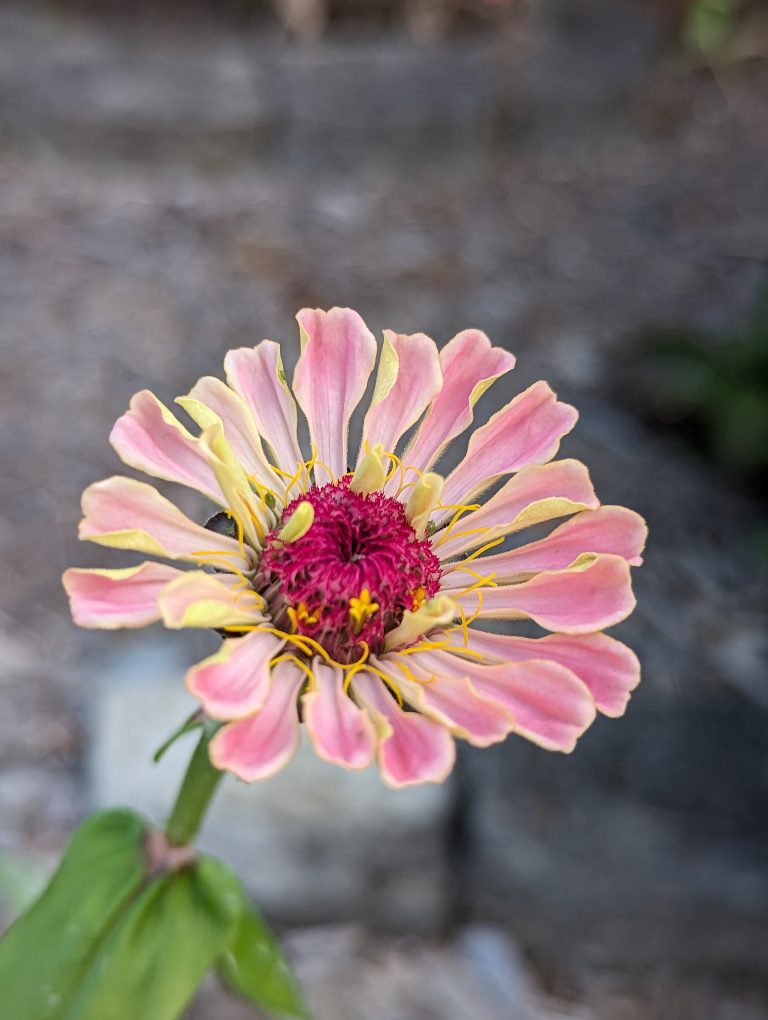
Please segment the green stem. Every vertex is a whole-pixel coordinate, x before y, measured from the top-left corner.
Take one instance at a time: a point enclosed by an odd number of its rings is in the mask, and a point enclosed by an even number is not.
[[[193,841],[198,832],[207,809],[224,773],[216,768],[210,762],[208,747],[212,734],[206,727],[192,756],[168,822],[165,831],[169,844],[177,846],[185,846]]]

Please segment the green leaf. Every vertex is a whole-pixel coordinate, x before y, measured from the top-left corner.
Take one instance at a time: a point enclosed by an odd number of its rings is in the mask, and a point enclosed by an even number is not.
[[[160,746],[155,752],[152,759],[155,764],[159,763],[164,755],[176,741],[188,733],[196,729],[203,727],[205,720],[200,710],[195,710]]]
[[[684,30],[684,40],[689,49],[706,57],[716,57],[722,52],[733,32],[738,13],[738,0],[696,0],[691,9]]]
[[[194,864],[151,881],[124,913],[110,934],[70,1010],[60,1016],[69,1020],[171,1020],[180,1014],[193,997],[206,972],[235,937],[242,906],[242,895],[239,881],[227,867],[216,859],[203,856]]]
[[[224,982],[236,992],[256,1005],[278,1016],[312,1020],[296,981],[277,943],[262,917],[242,892],[241,914],[236,936],[228,950],[218,961],[219,974]]]
[[[145,865],[143,850],[146,826],[139,816],[125,810],[110,810],[92,816],[76,832],[58,869],[38,900],[11,927],[0,943],[0,983],[3,1015],[16,1020],[52,1020],[69,1016],[68,1005],[100,949],[104,935],[142,885]]]

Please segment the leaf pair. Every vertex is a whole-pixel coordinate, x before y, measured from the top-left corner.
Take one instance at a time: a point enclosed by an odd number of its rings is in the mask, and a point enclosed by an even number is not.
[[[279,1015],[304,1020],[309,1017],[289,968],[264,922],[249,903],[236,874],[215,858],[203,855],[177,870],[149,873],[145,848],[149,828],[143,819],[127,810],[109,810],[92,816],[78,829],[55,875],[38,900],[20,917],[0,942],[0,982],[3,1016],[22,1020],[175,1020],[189,1003],[207,971],[216,964],[229,986],[256,1004]]]

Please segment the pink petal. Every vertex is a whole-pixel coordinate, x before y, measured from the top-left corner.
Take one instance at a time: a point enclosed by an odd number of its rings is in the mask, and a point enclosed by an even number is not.
[[[254,348],[242,348],[230,351],[225,358],[224,364],[229,384],[250,409],[260,433],[273,452],[277,465],[292,476],[303,459],[297,437],[297,408],[284,377],[279,345],[269,340],[264,340]]]
[[[158,596],[167,584],[184,573],[170,566],[151,562],[147,562],[136,567],[112,570],[71,568],[64,572],[62,581],[69,598],[73,620],[80,626],[90,628],[114,629],[126,627],[140,627],[159,621]]]
[[[488,660],[507,661],[523,661],[533,659],[552,660],[561,664],[578,676],[589,687],[598,709],[608,716],[617,717],[624,713],[631,693],[640,682],[640,665],[636,655],[628,647],[606,634],[598,633],[571,635],[556,634],[540,638],[526,638],[521,636],[492,634],[469,627],[469,648],[479,652]]]
[[[344,677],[341,670],[316,662],[312,666],[316,686],[302,697],[304,723],[317,753],[323,759],[354,769],[365,769],[372,761],[376,746],[375,730],[368,714],[357,706],[343,689]]]
[[[201,492],[215,502],[225,505],[219,485],[207,460],[197,441],[150,391],[145,390],[136,394],[131,400],[129,409],[116,423],[110,436],[110,442],[124,463],[152,476],[180,483]]]
[[[177,402],[184,408],[202,429],[208,429],[213,423],[223,427],[223,433],[236,458],[248,474],[252,475],[263,485],[273,490],[277,488],[279,481],[265,457],[255,419],[243,399],[223,382],[215,377],[202,377],[185,397],[177,398]]]
[[[242,718],[260,710],[268,694],[271,677],[271,661],[286,642],[269,633],[253,632],[245,636],[225,640],[218,652],[194,666],[186,674],[186,684],[191,694],[200,700],[205,711],[211,718],[227,720]]]
[[[451,593],[451,597],[469,614],[475,613],[480,603],[479,618],[522,619],[529,618],[545,629],[572,634],[587,633],[607,628],[626,618],[633,610],[635,601],[631,588],[630,569],[626,561],[617,556],[601,555],[583,569],[543,572],[519,584],[482,589],[481,601],[477,590],[466,594]]]
[[[569,459],[524,468],[514,476],[480,509],[461,517],[453,527],[436,533],[431,542],[436,553],[443,561],[499,536],[517,531],[529,526],[572,514],[582,509],[595,509],[599,504],[585,466],[579,461]]]
[[[219,553],[223,561],[238,567],[248,566],[236,540],[206,529],[187,518],[175,505],[165,498],[151,485],[124,477],[116,476],[90,485],[82,495],[83,518],[79,527],[79,538],[114,547],[131,549],[175,559],[199,560],[202,552]]]
[[[440,661],[425,654],[415,654],[401,657],[403,662],[422,681],[417,683],[407,680],[397,672],[397,682],[406,700],[420,711],[432,717],[475,746],[485,747],[504,739],[514,727],[514,721],[508,712],[499,704],[479,696],[467,677],[447,675]],[[392,663],[393,655],[383,660],[383,665]]]
[[[350,309],[334,308],[327,312],[317,309],[302,309],[297,316],[301,331],[303,348],[295,370],[293,386],[296,397],[308,420],[312,444],[317,451],[318,461],[327,466],[335,479],[348,471],[347,445],[349,420],[354,409],[362,398],[376,358],[376,342],[360,316]],[[324,482],[330,480],[319,462],[314,476]]]
[[[497,584],[508,583],[531,573],[564,569],[570,566],[583,554],[607,553],[622,557],[632,565],[639,565],[642,561],[640,556],[647,536],[647,528],[642,517],[629,509],[616,506],[604,506],[592,511],[583,511],[559,526],[547,538],[501,553],[472,560],[472,570],[484,576],[492,576]],[[447,591],[464,587],[472,583],[472,576],[462,571],[460,562],[443,580],[442,588]]]
[[[465,458],[447,478],[442,499],[445,504],[469,503],[476,492],[486,487],[499,476],[515,472],[528,465],[546,463],[556,454],[563,436],[573,428],[579,413],[568,404],[558,402],[555,394],[545,382],[541,381],[534,384],[491,418],[489,423],[472,433]],[[448,512],[441,515],[443,519],[452,515]]]
[[[305,679],[304,673],[290,662],[282,662],[273,668],[269,694],[261,709],[252,716],[226,725],[215,734],[210,745],[210,760],[216,768],[229,771],[248,782],[264,779],[276,773],[285,766],[297,750],[300,736],[297,703],[298,692]]]
[[[175,629],[192,627],[221,629],[228,627],[245,626],[262,622],[264,618],[261,612],[263,601],[253,591],[242,588],[240,579],[234,575],[222,573],[212,574],[201,571],[191,571],[183,573],[164,589],[157,600],[166,628]]]
[[[566,667],[551,661],[532,661],[487,665],[461,659],[444,651],[429,653],[436,670],[442,669],[445,673],[468,677],[477,692],[507,709],[514,721],[512,730],[549,750],[572,752],[577,740],[594,720],[596,714],[593,699],[587,686]]]
[[[379,739],[378,758],[383,780],[387,785],[397,788],[425,782],[443,782],[451,772],[455,759],[455,744],[450,732],[442,725],[415,712],[407,712],[400,708],[381,680],[370,673],[358,672],[352,683],[357,698],[374,716],[381,734]]]
[[[374,393],[363,427],[363,437],[371,447],[380,442],[387,451],[394,452],[401,437],[419,418],[442,385],[439,353],[434,342],[424,334],[404,335],[384,330],[384,341]],[[360,459],[366,451],[363,443],[360,453]]]
[[[444,381],[413,441],[403,455],[404,464],[425,471],[431,466],[448,443],[466,429],[473,419],[474,404],[494,381],[514,367],[515,359],[513,355],[501,348],[492,347],[488,337],[479,330],[466,330],[456,335],[440,352],[440,362]]]

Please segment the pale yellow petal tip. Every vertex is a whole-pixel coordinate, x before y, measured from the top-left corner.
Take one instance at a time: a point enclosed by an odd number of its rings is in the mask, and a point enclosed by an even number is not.
[[[442,495],[445,482],[441,475],[431,472],[426,472],[417,482],[406,505],[406,515],[416,533],[417,537],[421,539],[425,536],[430,515],[439,502]]]
[[[286,523],[278,533],[278,539],[283,542],[290,543],[299,540],[310,530],[314,520],[314,507],[307,501],[303,501],[296,508]]]
[[[460,613],[454,600],[443,594],[427,601],[418,609],[414,611],[406,611],[400,624],[386,635],[385,644],[385,650],[402,647],[412,643],[422,635],[438,627],[447,626],[455,620]]]
[[[349,486],[350,490],[361,494],[378,491],[383,488],[387,475],[388,463],[384,447],[381,443],[377,443],[366,453],[355,472]]]

